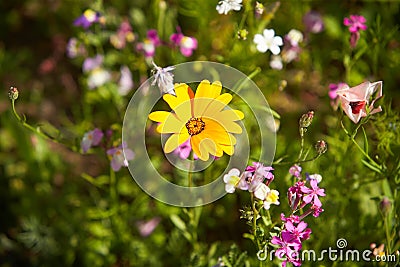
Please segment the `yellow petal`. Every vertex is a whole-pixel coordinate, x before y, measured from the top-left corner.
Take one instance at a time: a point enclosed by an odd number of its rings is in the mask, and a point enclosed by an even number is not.
[[[229,134],[219,123],[212,120],[203,118],[203,120],[205,123],[205,130],[203,131],[206,138],[210,138],[216,142],[218,144],[232,145],[236,144],[236,138],[232,135]]]
[[[185,122],[183,122],[177,118],[177,117],[174,113],[170,113],[170,114],[166,119],[157,129],[160,133],[178,133],[181,131],[182,127],[185,127]]]
[[[195,98],[199,98],[203,97],[208,98],[215,98],[219,96],[221,92],[222,86],[222,84],[218,81],[216,81],[211,84],[210,83],[208,80],[203,80],[198,86],[196,90]]]
[[[234,122],[243,118],[243,113],[237,110],[225,110],[212,115],[212,119],[219,123],[226,131],[233,133],[242,133],[242,127],[238,124]]]
[[[208,98],[203,97],[199,98],[195,98],[193,101],[193,117],[202,117],[204,114],[207,108],[214,100],[213,98]]]
[[[206,156],[201,154],[200,149],[200,142],[201,140],[198,135],[194,135],[196,136],[192,136],[190,139],[191,146],[193,151],[201,160],[206,161],[208,158],[208,154],[206,158]]]
[[[233,156],[234,151],[234,147],[229,145],[220,145],[220,146],[225,153],[231,156],[232,154]]]
[[[164,151],[165,153],[169,153],[175,150],[176,148],[187,140],[187,137],[186,139],[182,138],[181,134],[175,133],[177,134],[172,134],[168,139],[164,145]]]
[[[156,111],[151,113],[150,112],[149,116],[148,116],[150,120],[157,122],[164,122],[166,119],[170,114],[170,112],[162,111]]]
[[[182,83],[178,84],[175,84],[174,88],[176,95],[176,96],[169,94],[164,94],[163,97],[164,101],[167,102],[171,109],[173,110],[181,103],[190,99],[189,96],[188,91],[188,87],[186,84]]]
[[[192,110],[191,100],[186,100],[182,102],[174,108],[174,111],[179,120],[185,123],[192,117]]]
[[[203,114],[203,116],[213,117],[213,115],[219,112],[226,107],[226,106],[232,99],[232,95],[226,93],[219,96],[210,103]]]

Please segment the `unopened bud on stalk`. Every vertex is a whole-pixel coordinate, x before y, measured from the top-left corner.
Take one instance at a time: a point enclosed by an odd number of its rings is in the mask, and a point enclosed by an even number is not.
[[[237,32],[238,39],[245,40],[246,40],[248,35],[248,31],[246,29],[242,29]]]
[[[327,150],[328,146],[326,142],[322,140],[318,140],[315,146],[315,147],[317,154],[322,155],[320,154],[324,154]]]
[[[306,128],[311,125],[314,115],[314,111],[310,111],[306,113],[302,115],[302,116],[299,121],[299,124],[301,128]]]
[[[391,209],[391,204],[390,200],[386,197],[384,197],[381,202],[380,201],[379,207],[382,212],[384,216],[387,216],[389,213]]]
[[[18,98],[19,94],[18,89],[15,87],[10,87],[8,94],[9,98],[12,100],[16,100]]]

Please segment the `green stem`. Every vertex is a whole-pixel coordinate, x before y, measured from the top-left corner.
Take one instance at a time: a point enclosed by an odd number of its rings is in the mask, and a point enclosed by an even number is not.
[[[22,119],[16,111],[15,106],[15,100],[12,100],[12,106],[13,114],[22,125],[23,126],[36,134],[44,138],[52,141],[57,143],[61,143],[58,140],[51,137],[43,133],[39,130],[30,125],[31,124],[26,123],[25,119]]]
[[[193,151],[192,151],[189,158],[190,162],[188,173],[188,187],[192,187],[192,173],[194,158]]]
[[[251,198],[253,214],[253,226],[252,224],[254,238],[256,242],[258,250],[262,249],[256,234],[257,224],[257,220],[258,214],[259,214],[257,209],[256,208],[256,202],[255,202],[253,194],[251,194]]]

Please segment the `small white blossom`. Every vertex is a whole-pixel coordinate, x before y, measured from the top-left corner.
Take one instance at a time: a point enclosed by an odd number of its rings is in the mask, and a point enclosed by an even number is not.
[[[152,62],[154,66],[154,79],[152,83],[151,84],[153,87],[156,83],[159,88],[161,92],[161,93],[165,94],[168,93],[174,95],[175,95],[174,88],[173,79],[174,75],[170,71],[174,70],[175,68],[174,66],[170,66],[168,67],[162,68],[158,66],[153,62]]]
[[[281,70],[282,70],[283,66],[282,59],[279,55],[273,55],[271,58],[270,62],[270,66],[272,69]]]
[[[303,40],[303,34],[299,31],[295,29],[291,29],[287,35],[286,34],[286,39],[289,41],[292,46],[298,46]]]
[[[238,169],[234,168],[227,172],[229,173],[224,175],[223,179],[226,185],[225,186],[225,191],[228,193],[233,193],[240,180],[240,172]]]
[[[120,95],[127,95],[129,92],[133,87],[132,73],[131,72],[127,66],[122,66],[120,70],[121,76],[119,82],[119,84],[118,91]]]
[[[254,192],[254,196],[257,198],[261,200],[265,200],[267,196],[270,191],[270,189],[266,184],[262,183],[260,183]]]
[[[316,183],[320,183],[322,179],[322,176],[319,174],[311,174],[313,175],[308,175],[308,177],[311,181],[311,179],[314,179],[318,182]]]
[[[279,197],[279,192],[276,190],[270,190],[267,194],[267,195],[263,203],[264,208],[267,210],[269,209],[271,204],[278,205],[281,203],[278,201]]]
[[[227,15],[229,11],[233,10],[238,11],[241,9],[242,5],[242,0],[221,0],[223,1],[219,1],[217,6],[216,9],[217,10],[219,14],[223,14]]]
[[[99,87],[103,85],[107,82],[111,80],[111,76],[110,72],[100,67],[98,67],[91,71],[88,77],[87,81],[89,89],[93,89]]]
[[[257,45],[257,50],[260,52],[264,53],[268,50],[270,50],[274,55],[278,55],[280,52],[280,47],[278,47],[283,45],[283,41],[281,37],[279,36],[275,36],[275,33],[273,29],[265,29],[262,34],[257,34],[255,35],[253,40],[256,45]]]

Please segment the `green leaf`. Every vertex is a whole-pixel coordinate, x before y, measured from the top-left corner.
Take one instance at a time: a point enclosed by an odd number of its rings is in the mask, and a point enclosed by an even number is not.
[[[178,215],[174,214],[170,215],[170,218],[173,224],[180,230],[184,232],[186,232],[187,228],[185,223],[184,222]]]

